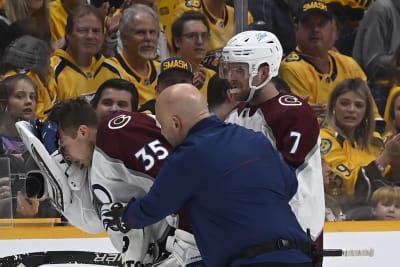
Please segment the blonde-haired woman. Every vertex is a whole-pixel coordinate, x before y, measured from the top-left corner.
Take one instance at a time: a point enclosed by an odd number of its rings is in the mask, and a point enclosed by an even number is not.
[[[382,139],[374,137],[374,124],[373,99],[368,86],[365,81],[359,78],[347,79],[337,85],[331,94],[325,119],[321,129],[321,150],[324,161],[334,173],[329,184],[326,188],[326,191],[337,198],[344,210],[354,209],[356,204],[366,204],[373,190],[380,186],[385,179],[385,174],[390,165],[395,158],[395,151],[398,147],[400,152],[400,135],[392,137],[384,146]]]

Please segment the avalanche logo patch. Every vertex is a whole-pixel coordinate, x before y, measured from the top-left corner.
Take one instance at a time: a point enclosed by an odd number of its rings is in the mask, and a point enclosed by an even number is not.
[[[108,125],[109,129],[119,129],[125,127],[130,121],[132,117],[130,115],[122,114],[115,117],[108,122]]]
[[[292,95],[284,95],[280,97],[279,98],[279,104],[283,105],[284,106],[301,106],[302,104],[302,102],[296,97]]]
[[[324,155],[329,152],[332,146],[332,144],[331,140],[327,139],[322,139],[321,142],[320,148],[322,155]]]

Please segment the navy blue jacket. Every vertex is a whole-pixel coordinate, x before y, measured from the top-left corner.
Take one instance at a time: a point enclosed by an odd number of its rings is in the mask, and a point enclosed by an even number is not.
[[[269,141],[263,135],[236,125],[223,123],[217,117],[213,116],[200,121],[192,128],[183,143],[177,146],[162,167],[149,193],[143,198],[130,203],[124,212],[123,220],[130,228],[140,228],[154,223],[183,207],[187,208],[196,241],[206,267],[217,267],[228,266],[229,262],[245,249],[251,246],[281,238],[285,239],[306,241],[308,238],[298,223],[288,203],[297,190],[297,179],[292,169],[283,162]],[[310,258],[298,250],[282,250],[263,254],[251,259],[243,259],[239,263],[266,262],[310,262]]]

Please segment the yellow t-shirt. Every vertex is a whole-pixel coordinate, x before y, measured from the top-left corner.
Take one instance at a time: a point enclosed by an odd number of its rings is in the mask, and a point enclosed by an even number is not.
[[[107,80],[111,78],[121,78],[118,70],[104,62],[106,57],[99,55],[92,58],[92,64],[88,67],[83,69],[78,66],[73,58],[65,51],[61,49],[57,49],[51,58],[51,66],[53,73],[50,78],[50,82],[49,86],[51,90],[56,92],[56,96],[58,100],[62,100],[84,96],[89,101],[91,100],[100,85]]]

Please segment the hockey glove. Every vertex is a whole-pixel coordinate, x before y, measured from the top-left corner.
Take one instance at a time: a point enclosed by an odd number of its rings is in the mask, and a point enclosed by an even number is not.
[[[130,229],[122,222],[121,218],[124,211],[124,207],[122,203],[118,202],[115,203],[105,204],[104,204],[101,209],[101,216],[103,223],[104,227],[107,231],[110,229],[113,231],[119,231],[123,233],[127,233]]]

